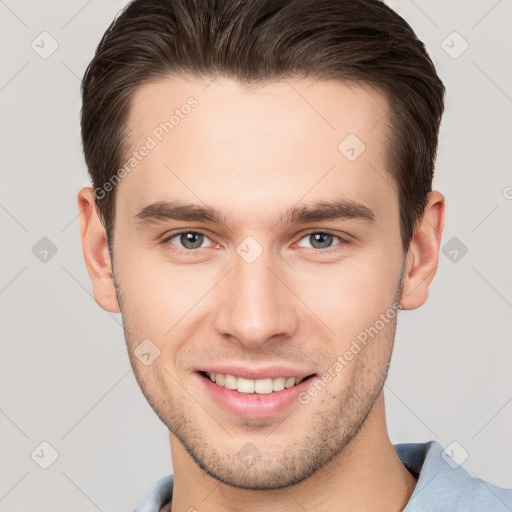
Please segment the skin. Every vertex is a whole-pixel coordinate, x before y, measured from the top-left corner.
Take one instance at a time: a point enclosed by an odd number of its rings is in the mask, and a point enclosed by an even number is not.
[[[205,365],[227,363],[258,367],[277,363],[322,375],[364,329],[370,326],[398,300],[405,311],[421,307],[436,271],[444,222],[444,196],[433,190],[406,256],[401,249],[398,200],[393,181],[386,169],[387,100],[376,90],[330,81],[289,80],[249,90],[226,78],[209,83],[193,77],[168,78],[140,86],[134,97],[129,120],[129,150],[137,149],[156,126],[193,95],[199,104],[117,185],[112,267],[105,231],[99,218],[91,187],[82,189],[78,197],[83,251],[96,302],[107,311],[122,313],[127,346],[134,374],[147,400],[169,430],[175,485],[171,512],[197,511],[286,511],[307,510],[396,511],[404,509],[417,481],[396,456],[387,431],[383,390],[393,346],[396,316],[308,404],[294,403],[283,412],[262,420],[234,416],[219,406],[202,388],[196,370]],[[281,214],[290,207],[336,197],[353,199],[371,208],[377,216],[373,224],[356,218],[287,225]],[[214,206],[229,216],[230,226],[213,223],[169,220],[140,225],[133,219],[140,209],[154,201],[179,200]],[[367,146],[364,152],[352,163],[338,149],[339,143],[352,132]],[[201,249],[189,249],[178,236],[164,242],[174,229],[200,230],[205,236]],[[134,356],[134,349],[148,337],[160,349],[160,355],[147,367]],[[264,250],[254,262],[248,264],[235,250],[247,236],[253,236]],[[256,446],[261,459],[249,468],[236,455],[249,442]],[[335,234],[330,245],[313,245],[310,230]],[[322,254],[312,252],[313,247],[333,252]]]

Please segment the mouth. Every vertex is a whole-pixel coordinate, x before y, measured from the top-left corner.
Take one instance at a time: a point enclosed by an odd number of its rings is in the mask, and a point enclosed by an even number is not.
[[[308,387],[312,386],[319,377],[317,373],[308,373],[307,369],[285,365],[271,365],[255,367],[250,367],[226,362],[215,366],[196,368],[195,376],[201,389],[206,395],[211,403],[234,418],[255,419],[269,419],[286,414],[290,408],[299,408],[297,412],[302,411],[303,404],[299,399],[301,395]]]
[[[279,376],[274,378],[250,379],[235,375],[202,371],[199,371],[199,374],[219,387],[245,394],[266,395],[277,393],[297,386],[301,383],[314,377],[317,374],[311,374],[304,377],[291,377]]]

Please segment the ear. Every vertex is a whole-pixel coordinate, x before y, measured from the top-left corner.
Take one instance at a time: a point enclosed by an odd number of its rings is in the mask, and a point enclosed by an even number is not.
[[[83,254],[85,262],[92,284],[93,295],[99,306],[108,311],[114,313],[120,312],[112,272],[112,265],[108,248],[106,232],[99,216],[92,188],[86,187],[81,189],[78,196],[79,224]]]
[[[416,309],[425,303],[428,297],[429,287],[437,270],[441,238],[444,227],[445,205],[445,198],[439,191],[433,190],[429,195],[428,203],[421,218],[418,223],[408,251],[400,304],[404,310]]]

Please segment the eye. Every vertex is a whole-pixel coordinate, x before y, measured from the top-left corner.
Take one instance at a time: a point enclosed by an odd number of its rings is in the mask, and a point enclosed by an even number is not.
[[[162,240],[162,244],[166,245],[173,251],[189,255],[195,252],[200,253],[200,249],[214,246],[207,243],[209,239],[207,235],[199,231],[189,230],[181,230],[170,234]],[[301,247],[300,242],[305,239],[310,245],[304,247],[311,252],[318,253],[330,253],[338,250],[336,246],[339,245],[348,244],[349,242],[332,233],[321,231],[311,231],[302,237],[294,246]],[[340,243],[332,245],[336,238]]]
[[[307,240],[310,244],[310,248],[315,252],[323,252],[321,253],[332,252],[337,249],[331,249],[333,243],[333,239],[338,239],[342,243],[348,243],[340,237],[331,233],[327,232],[319,231],[308,232],[303,238],[299,240]],[[297,245],[301,242],[299,241],[296,245]]]
[[[185,230],[174,233],[165,238],[162,243],[171,245],[177,248],[172,250],[176,250],[183,252],[192,251],[208,246],[203,245],[208,238],[205,234],[197,231]],[[176,238],[176,243],[171,241]]]

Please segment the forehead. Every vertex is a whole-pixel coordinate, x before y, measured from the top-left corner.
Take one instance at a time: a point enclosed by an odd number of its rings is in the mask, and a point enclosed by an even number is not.
[[[220,208],[254,216],[254,208],[266,208],[276,204],[288,206],[303,200],[325,199],[333,194],[360,201],[385,214],[390,214],[390,197],[397,201],[393,182],[386,169],[387,101],[384,95],[372,88],[336,81],[287,80],[249,88],[229,79],[202,80],[198,78],[170,76],[138,88],[133,97],[129,115],[126,160],[145,145],[151,147],[119,184],[117,194],[132,212],[145,203],[173,199],[184,199],[213,204]]]
[[[246,86],[226,77],[213,80],[171,75],[156,81],[142,85],[135,92],[132,99],[128,124],[131,133],[130,142],[135,142],[153,131],[158,124],[167,122],[176,114],[171,122],[175,133],[186,130],[185,126],[195,130],[205,144],[212,140],[218,142],[227,137],[229,141],[240,143],[248,135],[257,136],[264,142],[265,137],[293,143],[298,139],[309,139],[316,144],[320,136],[330,135],[325,142],[330,145],[348,133],[353,133],[370,142],[371,132],[386,115],[388,108],[387,100],[381,92],[372,87],[334,80],[314,81],[307,79],[289,79],[260,86]],[[197,105],[190,110],[187,106],[192,97]]]

